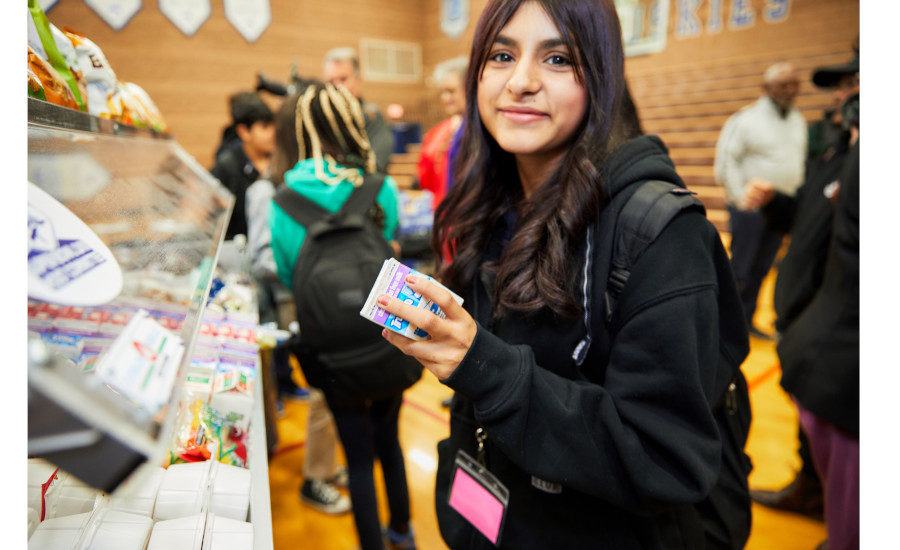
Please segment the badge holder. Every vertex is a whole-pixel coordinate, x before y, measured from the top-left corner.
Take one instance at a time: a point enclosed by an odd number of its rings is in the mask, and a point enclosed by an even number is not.
[[[499,546],[509,501],[509,491],[484,465],[483,441],[485,437],[483,429],[479,428],[477,433],[480,460],[475,460],[462,449],[457,452],[448,500],[448,504],[464,518],[495,546]]]

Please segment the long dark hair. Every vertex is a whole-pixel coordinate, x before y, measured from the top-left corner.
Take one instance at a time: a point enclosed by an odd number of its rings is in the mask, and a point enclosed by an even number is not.
[[[495,316],[510,310],[534,312],[546,307],[562,316],[571,317],[582,311],[573,290],[578,269],[571,260],[592,220],[597,219],[603,200],[599,169],[610,152],[624,140],[619,112],[624,90],[624,59],[619,22],[612,0],[490,0],[482,13],[475,32],[466,79],[466,120],[459,151],[453,162],[454,184],[436,211],[433,238],[440,276],[449,287],[463,291],[478,272],[488,237],[510,208],[518,211],[517,229],[498,261],[484,265],[495,274],[494,297]],[[553,21],[574,59],[575,77],[588,93],[586,114],[558,168],[526,201],[523,196],[513,155],[502,150],[480,121],[477,98],[478,83],[496,36],[523,3],[536,1]],[[451,256],[448,264],[442,260],[444,251]]]

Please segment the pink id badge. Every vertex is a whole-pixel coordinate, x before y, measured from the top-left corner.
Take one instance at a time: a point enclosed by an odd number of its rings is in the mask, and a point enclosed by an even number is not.
[[[483,466],[462,450],[458,450],[455,461],[456,467],[453,474],[449,496],[449,505],[461,515],[474,527],[496,546],[499,546],[509,500],[509,492],[501,482]]]

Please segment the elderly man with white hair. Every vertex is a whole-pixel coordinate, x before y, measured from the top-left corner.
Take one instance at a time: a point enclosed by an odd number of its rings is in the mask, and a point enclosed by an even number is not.
[[[764,72],[763,97],[732,115],[725,123],[717,144],[714,170],[716,181],[725,187],[730,219],[732,265],[750,334],[767,340],[772,338],[753,325],[752,321],[761,284],[772,265],[783,238],[783,233],[768,228],[759,210],[747,208],[744,195],[745,185],[754,180],[770,183],[776,190],[792,196],[803,182],[808,131],[805,119],[793,106],[799,87],[799,80],[791,63],[776,63]]]

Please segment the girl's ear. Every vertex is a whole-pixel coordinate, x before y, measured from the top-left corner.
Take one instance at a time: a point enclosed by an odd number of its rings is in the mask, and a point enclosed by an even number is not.
[[[235,128],[237,136],[243,141],[247,141],[250,136],[250,132],[248,127],[244,124],[238,124]]]

